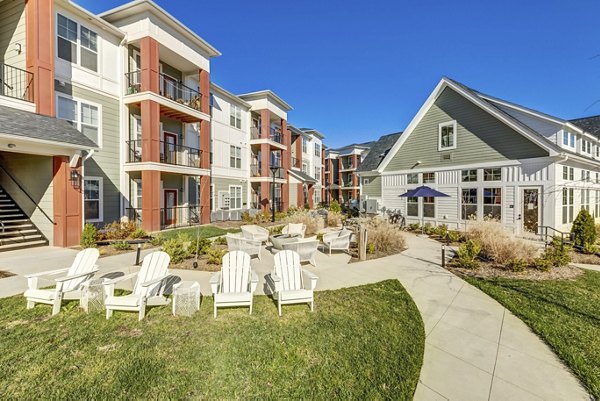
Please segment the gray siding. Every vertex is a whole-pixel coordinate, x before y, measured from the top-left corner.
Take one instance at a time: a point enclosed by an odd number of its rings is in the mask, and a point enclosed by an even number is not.
[[[382,194],[381,183],[381,176],[370,176],[368,177],[360,177],[361,183],[361,195],[367,195],[370,197],[375,197],[380,198]],[[369,184],[364,184],[364,179],[369,179]]]
[[[241,183],[239,179],[235,179],[216,177],[212,177],[211,183],[214,187],[214,193],[213,191],[214,199],[214,209],[217,210],[219,209],[219,197],[218,195],[219,191],[229,191],[229,186],[231,185],[242,186],[242,209],[248,208],[247,199],[247,183]]]
[[[0,3],[0,61],[18,68],[26,69],[26,26],[25,3],[23,0],[5,0]],[[20,43],[22,51],[18,54],[14,49],[14,43]]]
[[[53,225],[47,218],[44,213],[52,219],[54,214],[53,205],[53,174],[52,157],[6,152],[0,152],[1,161],[4,166],[33,199],[35,203],[30,200],[6,174],[0,172],[0,184],[30,218],[40,231],[44,234],[51,244],[53,243]]]
[[[298,184],[293,183],[289,185],[289,202],[290,206],[298,206],[297,201],[298,188]]]
[[[512,160],[547,156],[548,153],[482,109],[472,103],[448,87],[438,98],[387,166],[384,171],[393,171],[411,169],[417,161],[421,161],[419,168],[456,165],[483,162]],[[438,152],[438,124],[457,120],[457,148],[452,150]],[[450,154],[450,160],[443,160],[441,156]]]
[[[109,223],[120,219],[121,215],[120,210],[121,195],[119,190],[120,174],[120,142],[119,101],[86,89],[68,84],[63,85],[55,84],[55,91],[67,94],[83,101],[101,105],[101,136],[102,148],[91,158],[85,161],[84,168],[84,176],[103,177],[103,223]]]

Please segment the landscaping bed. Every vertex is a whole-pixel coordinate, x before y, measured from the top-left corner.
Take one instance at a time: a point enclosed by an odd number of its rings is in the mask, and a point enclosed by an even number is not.
[[[540,271],[539,269],[528,267],[521,271],[514,271],[506,267],[495,264],[497,263],[480,261],[478,269],[463,268],[454,263],[448,264],[448,270],[463,276],[468,276],[478,278],[504,278],[511,279],[542,280],[573,279],[582,275],[583,271],[577,267],[571,266],[566,266],[554,267],[548,271]]]
[[[499,277],[493,278],[482,278],[469,275],[463,276],[466,281],[480,289],[495,299],[526,323],[535,333],[539,335],[585,384],[588,390],[596,399],[600,398],[600,273],[592,271],[584,271],[577,278],[565,280],[534,280],[512,279]]]
[[[9,277],[14,276],[14,274],[6,271],[1,271],[0,269],[0,280],[1,278],[5,278]]]
[[[412,399],[418,380],[424,351],[424,329],[421,317],[413,301],[397,280],[388,280],[381,283],[316,293],[314,314],[306,305],[284,306],[284,316],[279,319],[275,303],[265,296],[255,296],[253,314],[248,316],[248,308],[222,309],[217,320],[212,317],[212,298],[203,296],[200,311],[190,318],[173,318],[169,307],[151,308],[145,321],[137,322],[137,313],[117,313],[108,321],[103,314],[87,315],[78,309],[77,302],[69,302],[57,316],[50,318],[50,306],[43,305],[27,311],[22,296],[0,300],[0,336],[4,345],[0,360],[3,371],[0,377],[0,398],[84,399],[190,399],[276,398],[325,399]]]

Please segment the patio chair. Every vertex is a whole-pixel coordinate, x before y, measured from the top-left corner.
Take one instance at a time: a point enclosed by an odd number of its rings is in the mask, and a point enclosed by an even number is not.
[[[266,229],[257,225],[246,225],[240,227],[242,232],[242,236],[247,239],[256,240],[263,242],[267,242],[269,238],[269,231]]]
[[[300,265],[300,257],[298,253],[290,250],[285,250],[275,254],[275,260],[274,271],[270,276],[274,286],[273,296],[277,299],[279,316],[282,316],[282,305],[290,304],[309,303],[312,312],[314,309],[314,291],[318,278],[317,276],[310,272],[302,269]]]
[[[287,225],[283,227],[282,232],[282,234],[304,238],[305,233],[306,229],[306,225],[302,223],[288,223]]]
[[[105,292],[107,296],[105,301],[106,313],[106,318],[109,319],[115,310],[128,311],[138,311],[138,320],[142,320],[145,316],[146,306],[160,306],[167,305],[170,301],[163,295],[164,289],[164,281],[169,275],[168,269],[170,258],[167,253],[160,251],[155,251],[148,255],[144,258],[139,272],[130,274],[110,280],[104,282]],[[115,284],[125,280],[138,276],[132,292],[128,295],[118,296],[114,295]]]
[[[262,242],[258,240],[254,240],[245,238],[237,235],[231,234],[227,234],[226,237],[228,249],[230,251],[242,251],[247,253],[251,256],[257,256],[260,261],[261,255]]]
[[[258,276],[251,270],[250,263],[250,255],[242,251],[232,251],[224,255],[222,263],[222,270],[211,277],[210,282],[214,300],[214,318],[217,318],[217,308],[222,307],[249,306],[249,313],[252,313],[253,294],[258,286]]]
[[[281,244],[284,251],[285,250],[290,250],[298,253],[300,258],[300,262],[308,262],[316,268],[315,254],[317,253],[320,242],[316,240],[307,240]]]
[[[89,248],[78,252],[71,266],[72,267],[26,275],[28,282],[28,289],[24,294],[27,300],[27,309],[33,308],[36,303],[48,304],[53,306],[52,311],[52,316],[59,313],[63,299],[74,300],[81,298],[81,288],[83,284],[91,278],[98,269],[96,263],[99,257],[99,251],[95,248]],[[45,276],[55,276],[54,275],[65,274],[62,276],[54,279],[56,284],[54,289],[39,289],[39,278]]]
[[[342,250],[349,251],[351,235],[352,235],[352,231],[343,229],[343,230],[327,233],[323,235],[323,241],[324,247],[328,249],[329,253],[329,256],[331,256],[331,250]]]

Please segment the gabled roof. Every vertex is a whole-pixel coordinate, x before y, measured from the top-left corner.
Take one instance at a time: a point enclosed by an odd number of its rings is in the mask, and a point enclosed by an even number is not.
[[[376,170],[381,162],[388,153],[402,133],[403,132],[398,132],[382,136],[372,145],[367,156],[357,168],[357,172],[366,172]]]
[[[288,169],[288,173],[293,176],[297,179],[303,182],[308,183],[316,183],[317,181],[316,179],[307,174],[302,171],[298,170]]]
[[[84,150],[93,149],[98,149],[98,145],[75,128],[67,121],[5,106],[0,106],[0,135],[8,135],[35,140],[39,142],[64,146],[71,148]]]
[[[555,156],[565,152],[562,148],[550,141],[541,133],[532,128],[530,125],[526,124],[527,120],[515,113],[509,113],[505,108],[501,107],[501,103],[505,106],[515,109],[520,108],[518,105],[485,95],[447,77],[443,77],[409,124],[377,169],[378,172],[382,172],[407,139],[436,100],[446,88],[450,88],[510,127],[517,132],[548,152],[550,156]],[[561,120],[545,114],[537,112],[531,109],[521,109],[544,119],[560,122]]]
[[[363,150],[369,150],[371,147],[376,141],[370,141],[368,142],[360,143],[356,143],[337,148],[331,148],[326,151],[328,152],[342,154],[352,153],[351,152],[356,149]]]
[[[299,129],[308,134],[309,134],[313,135],[322,140],[323,139],[326,137],[321,133],[315,129],[311,128],[301,128]]]
[[[247,101],[258,100],[256,99],[266,98],[273,102],[278,104],[283,110],[287,112],[292,110],[293,108],[286,102],[280,97],[272,91],[267,89],[267,90],[256,91],[243,94],[240,94],[237,96]]]

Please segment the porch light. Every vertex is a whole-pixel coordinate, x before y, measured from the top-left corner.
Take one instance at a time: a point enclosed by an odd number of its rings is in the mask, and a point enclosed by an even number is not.
[[[12,149],[16,147],[16,144],[12,143],[10,143],[6,146],[8,146],[8,148]]]
[[[15,43],[14,46],[14,50],[19,54],[21,54],[22,50],[22,45],[19,43]]]
[[[74,188],[80,188],[81,184],[81,176],[78,172],[78,171],[73,169],[72,171],[71,169],[70,181]]]

